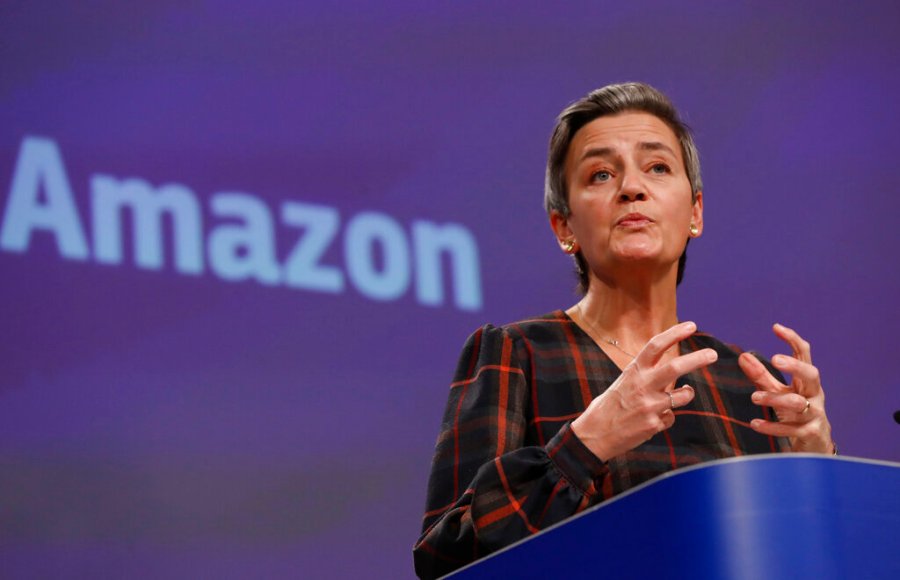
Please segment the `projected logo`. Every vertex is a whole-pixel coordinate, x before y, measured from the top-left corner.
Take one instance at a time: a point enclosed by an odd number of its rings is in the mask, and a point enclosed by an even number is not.
[[[143,179],[94,174],[90,178],[90,240],[82,223],[58,145],[48,138],[26,137],[22,142],[0,228],[0,250],[27,253],[33,234],[40,232],[54,237],[61,258],[113,265],[123,265],[123,220],[130,215],[135,267],[159,271],[165,267],[164,230],[171,232],[173,270],[184,275],[203,275],[207,269],[226,282],[254,281],[263,285],[337,294],[345,292],[349,285],[371,300],[391,301],[413,292],[418,303],[428,306],[450,304],[462,310],[477,310],[483,307],[478,248],[474,235],[461,224],[414,220],[407,231],[392,216],[372,211],[356,213],[344,224],[337,208],[291,200],[281,203],[276,220],[270,207],[260,198],[249,193],[219,192],[209,198],[205,216],[196,194],[185,185],[173,183],[155,187]],[[322,263],[325,252],[339,241],[343,242],[343,266]],[[276,251],[277,241],[294,239],[292,249],[280,260]],[[204,219],[217,222],[204,236]],[[450,280],[444,284],[445,260]],[[452,289],[451,296],[445,296],[444,286]],[[164,229],[164,219],[172,225]]]

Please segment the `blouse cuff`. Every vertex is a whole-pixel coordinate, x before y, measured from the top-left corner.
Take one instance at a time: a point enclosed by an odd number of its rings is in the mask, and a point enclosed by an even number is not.
[[[571,428],[570,423],[566,423],[548,443],[545,448],[552,462],[564,477],[573,485],[586,494],[593,494],[597,492],[595,481],[608,474],[608,465],[598,458],[584,445]]]

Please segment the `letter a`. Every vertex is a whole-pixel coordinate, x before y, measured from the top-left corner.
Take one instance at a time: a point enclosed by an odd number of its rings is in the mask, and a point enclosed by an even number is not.
[[[32,231],[37,230],[46,230],[54,234],[59,252],[65,259],[84,260],[88,258],[89,250],[59,150],[53,140],[27,136],[22,142],[0,231],[0,249],[13,252],[26,252],[29,247]],[[40,196],[41,186],[45,194],[45,203],[41,203]]]
[[[280,282],[280,272],[275,256],[275,246],[274,229],[270,213],[265,203],[251,195],[233,192],[225,192],[214,195],[211,201],[211,209],[216,216],[240,219],[243,224],[223,224],[216,227],[209,236],[208,245],[211,269],[221,278],[230,281],[238,281],[251,277],[264,284],[275,285]]]

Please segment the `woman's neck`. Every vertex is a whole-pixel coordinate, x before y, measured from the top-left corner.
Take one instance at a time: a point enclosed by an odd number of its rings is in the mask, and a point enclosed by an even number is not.
[[[615,341],[625,352],[638,353],[650,339],[678,322],[675,280],[669,275],[663,279],[649,284],[636,281],[628,286],[592,278],[588,292],[582,300],[568,311],[570,316],[574,313],[605,342]]]

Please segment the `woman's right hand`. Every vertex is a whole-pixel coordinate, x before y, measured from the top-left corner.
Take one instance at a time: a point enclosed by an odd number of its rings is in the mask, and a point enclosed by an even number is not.
[[[606,461],[638,446],[660,432],[671,427],[675,421],[673,410],[689,403],[696,396],[693,388],[687,385],[675,390],[675,380],[679,377],[715,362],[718,356],[715,350],[707,348],[662,362],[665,351],[696,332],[696,325],[692,322],[683,322],[668,329],[652,338],[606,391],[594,399],[583,413],[570,426],[579,439],[601,460]]]

